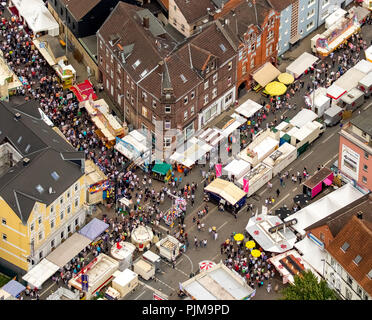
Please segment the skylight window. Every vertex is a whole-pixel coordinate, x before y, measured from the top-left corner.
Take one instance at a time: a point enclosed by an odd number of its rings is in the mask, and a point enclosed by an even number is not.
[[[372,268],[368,273],[367,275],[370,280],[372,280]]]
[[[36,186],[37,191],[41,194],[42,193],[44,192],[44,189],[40,184]]]
[[[146,69],[141,73],[140,77],[143,78],[148,72],[148,70]]]
[[[226,48],[225,48],[224,44],[220,44],[219,46],[223,52],[226,52]]]
[[[180,75],[180,76],[184,84],[185,82],[186,84],[187,80],[183,74]]]
[[[138,60],[132,65],[133,69],[135,69],[140,65],[141,61],[139,60]]]
[[[359,255],[358,255],[354,258],[353,262],[354,260],[354,264],[355,263],[358,265],[362,259],[363,258]]]
[[[346,252],[347,250],[350,246],[346,241],[341,247],[342,251]]]
[[[20,136],[17,141],[18,145],[21,141],[22,139],[22,136]]]
[[[31,146],[32,145],[28,144],[25,149],[25,153],[27,153],[29,150]]]
[[[51,174],[52,177],[56,182],[60,177],[57,172],[53,171]]]

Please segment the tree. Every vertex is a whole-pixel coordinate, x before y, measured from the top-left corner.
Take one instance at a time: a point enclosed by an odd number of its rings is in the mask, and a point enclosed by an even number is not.
[[[300,276],[294,275],[294,284],[282,290],[283,300],[337,300],[337,296],[333,290],[329,288],[325,280],[318,281],[317,277],[310,271],[303,271]]]

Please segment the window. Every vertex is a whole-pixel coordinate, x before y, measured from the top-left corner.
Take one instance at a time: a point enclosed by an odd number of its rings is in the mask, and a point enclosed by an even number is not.
[[[253,56],[251,59],[250,67],[251,69],[254,68],[255,64],[255,60]]]
[[[79,221],[78,219],[79,218],[75,219],[75,226],[77,226]]]
[[[272,30],[270,30],[268,34],[267,39],[268,40],[272,39],[274,34]]]
[[[154,114],[152,117],[152,122],[154,125],[156,121],[156,117]]]
[[[68,225],[67,230],[68,233],[72,232],[71,231],[71,225]]]
[[[341,250],[344,252],[348,251],[346,250],[351,246],[347,243],[349,242],[343,242],[345,243],[341,246]]]
[[[217,88],[214,88],[212,92],[212,99],[216,98],[217,96]]]
[[[188,116],[188,111],[185,111],[184,114],[184,121],[187,120]]]
[[[367,183],[367,179],[364,175],[362,178],[362,182],[365,183]]]
[[[359,255],[358,255],[353,259],[355,260],[353,260],[356,265],[360,265],[359,264],[362,259],[363,258]]]
[[[164,128],[168,130],[171,129],[171,121],[167,120],[165,120],[164,123]]]
[[[315,12],[315,9],[313,9],[307,13],[307,19],[309,19],[314,16]]]
[[[147,102],[147,94],[144,92],[142,92],[142,97],[143,101]]]
[[[171,106],[170,105],[166,105],[165,108],[165,113],[171,113]]]
[[[243,75],[246,74],[246,67],[245,63],[242,67],[242,73]]]
[[[352,286],[353,282],[353,280],[348,274],[347,276],[347,280],[348,284]]]
[[[117,65],[117,71],[120,75],[121,71],[121,67],[119,63]]]
[[[6,224],[6,219],[4,218],[2,218],[2,224],[6,225],[7,223]]]
[[[242,59],[248,58],[247,57],[247,51],[245,50],[243,50],[242,55]]]
[[[209,80],[207,80],[204,84],[204,90],[206,90],[209,86]]]
[[[254,42],[251,46],[251,51],[255,51],[255,44]]]
[[[231,60],[228,64],[228,70],[230,71],[232,68],[232,62]]]
[[[208,102],[208,94],[204,96],[204,104],[205,106]]]
[[[50,244],[51,248],[54,248],[55,244],[55,240],[53,239]]]
[[[363,170],[367,172],[368,172],[368,167],[365,163],[363,166]]]
[[[311,29],[311,27],[312,29],[314,25],[314,21],[311,21],[307,26],[307,31]]]
[[[171,138],[167,137],[165,137],[164,140],[164,147],[170,147],[171,143]]]
[[[76,198],[75,201],[75,207],[76,209],[79,205],[79,198]]]
[[[129,85],[129,76],[127,74],[126,79],[126,80]]]
[[[156,102],[154,99],[152,102],[152,106],[155,110],[156,106]]]
[[[327,5],[329,4],[329,0],[323,0],[323,3],[322,8],[323,8]]]
[[[62,231],[60,235],[62,240],[63,238],[64,240],[64,231]]]
[[[177,25],[177,21],[174,17],[173,22],[174,23],[172,24]]]
[[[68,215],[71,211],[71,207],[70,204],[67,208],[67,213]]]
[[[368,159],[369,155],[367,152],[364,152],[364,158],[367,159]]]
[[[39,253],[39,259],[42,259],[43,255],[43,251],[41,250]]]
[[[41,215],[38,219],[38,224],[40,225],[42,223],[42,219]]]
[[[60,203],[62,206],[63,202],[63,195],[60,199]]]
[[[190,109],[190,115],[194,115],[194,104]]]
[[[206,69],[206,73],[209,73],[210,69],[209,71],[209,66],[207,66]]]
[[[53,229],[55,225],[55,224],[54,220],[51,220],[50,225],[51,229]]]
[[[324,233],[320,232],[320,240],[324,241],[325,238]]]
[[[60,216],[60,220],[63,220],[64,216],[64,212],[62,211],[61,210]]]
[[[143,106],[142,107],[142,117],[143,115],[146,119],[147,117],[147,108]]]
[[[188,97],[186,97],[188,96],[184,97],[184,104],[187,105],[188,101]]]
[[[71,195],[69,190],[67,193],[67,198],[70,198],[70,194]]]
[[[34,232],[34,224],[33,222],[30,226],[31,233],[33,230]]]
[[[228,78],[228,86],[230,86],[232,82],[232,80],[231,76],[229,77]]]
[[[177,6],[175,5],[174,7],[174,11],[177,11]]]
[[[315,3],[315,0],[308,0],[308,7],[309,7]]]
[[[218,75],[216,72],[213,76],[213,85],[215,85],[217,81]]]
[[[39,232],[38,239],[41,240],[42,240],[43,236],[43,232]]]
[[[117,80],[117,88],[120,89],[121,89],[121,80],[119,77]]]
[[[2,239],[5,241],[7,241],[7,235],[6,234],[2,234]]]
[[[135,82],[131,81],[131,89],[134,90],[134,83]]]
[[[195,91],[192,91],[191,94],[191,100],[194,99],[195,95]]]
[[[113,62],[113,57],[112,53],[110,59],[112,65]]]

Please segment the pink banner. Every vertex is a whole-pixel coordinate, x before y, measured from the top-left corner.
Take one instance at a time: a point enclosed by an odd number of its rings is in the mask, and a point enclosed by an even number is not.
[[[248,180],[244,178],[243,179],[243,191],[247,193],[248,193],[249,189],[249,180]]]
[[[222,164],[215,164],[216,173],[216,177],[220,177],[222,174]]]

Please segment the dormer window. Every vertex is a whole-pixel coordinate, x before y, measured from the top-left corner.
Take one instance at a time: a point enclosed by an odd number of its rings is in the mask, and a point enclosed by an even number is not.
[[[349,243],[345,242],[344,243],[341,247],[341,250],[345,253],[350,246]]]
[[[359,255],[358,255],[354,258],[353,262],[357,265],[359,265],[359,264],[362,259],[363,258]]]
[[[133,69],[135,69],[140,65],[141,61],[139,60],[138,60],[132,65]]]

